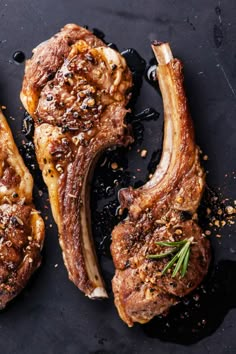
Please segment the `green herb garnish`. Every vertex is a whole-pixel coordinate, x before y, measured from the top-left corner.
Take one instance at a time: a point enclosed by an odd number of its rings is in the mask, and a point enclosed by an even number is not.
[[[169,269],[175,264],[174,271],[173,269],[172,277],[175,277],[180,271],[181,277],[184,277],[187,271],[189,261],[190,253],[190,247],[192,243],[194,238],[192,236],[191,238],[182,240],[181,241],[173,242],[164,241],[156,242],[156,244],[160,246],[165,247],[172,248],[166,252],[165,252],[158,254],[152,254],[147,256],[148,259],[154,259],[152,260],[163,258],[168,256],[172,254],[174,254],[174,256],[166,265],[162,271],[162,275],[164,275],[167,271]]]

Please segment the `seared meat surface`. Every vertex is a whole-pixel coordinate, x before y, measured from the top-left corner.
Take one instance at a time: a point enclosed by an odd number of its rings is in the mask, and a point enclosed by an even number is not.
[[[35,132],[34,139],[37,157],[45,182],[48,187],[53,215],[59,229],[59,239],[63,254],[64,261],[68,271],[70,279],[89,297],[96,298],[107,296],[99,270],[91,236],[89,205],[90,196],[89,191],[90,178],[93,165],[101,151],[112,145],[125,145],[132,141],[124,120],[127,111],[125,107],[129,100],[132,83],[131,74],[123,57],[116,51],[108,47],[85,28],[71,24],[65,26],[59,33],[33,50],[33,58],[27,61],[21,95],[21,99],[26,109],[32,116],[35,122]]]
[[[195,145],[193,125],[187,105],[183,84],[182,64],[178,59],[174,59],[168,43],[154,43],[153,48],[158,64],[157,75],[164,105],[164,136],[162,157],[152,178],[143,186],[135,190],[131,188],[121,190],[119,195],[121,207],[128,209],[128,217],[113,229],[111,250],[116,270],[112,283],[116,306],[122,320],[131,326],[136,322],[145,323],[157,315],[166,313],[171,306],[178,303],[181,297],[186,295],[198,286],[207,272],[210,260],[210,247],[209,242],[204,236],[195,219],[191,217],[196,211],[200,202],[205,182],[205,175],[199,161],[199,148]],[[155,259],[149,259],[147,255],[163,253],[163,247],[155,243],[162,241],[173,242],[193,238],[187,272],[182,278],[180,272],[173,278],[173,268],[162,274],[164,268],[170,260],[171,256]],[[186,220],[185,216],[186,212],[191,216]]]
[[[44,239],[44,222],[35,209],[32,203],[32,198],[33,180],[20,155],[15,144],[9,127],[1,111],[0,114],[0,142],[1,146],[0,153],[0,309],[4,308],[8,302],[18,294],[24,287],[32,274],[39,266],[41,262],[41,256],[40,252],[42,248]]]

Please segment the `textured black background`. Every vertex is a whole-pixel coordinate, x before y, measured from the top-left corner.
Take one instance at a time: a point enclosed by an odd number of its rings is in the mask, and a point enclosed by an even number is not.
[[[187,92],[196,130],[197,140],[203,150],[209,157],[207,164],[208,182],[211,186],[219,187],[225,196],[236,199],[235,181],[233,173],[236,169],[235,155],[236,139],[236,121],[236,4],[234,0],[218,1],[214,0],[182,1],[160,0],[139,1],[77,0],[70,1],[62,0],[18,0],[0,1],[0,104],[7,106],[6,116],[19,146],[22,140],[21,127],[23,112],[20,108],[19,94],[23,75],[24,65],[18,65],[12,61],[12,54],[17,50],[22,50],[30,57],[32,48],[55,33],[65,24],[71,22],[98,28],[105,32],[107,41],[115,42],[120,50],[130,47],[135,48],[148,62],[151,57],[150,41],[154,39],[170,42],[175,55],[184,61]],[[39,353],[56,354],[73,353],[201,353],[236,353],[236,335],[235,331],[236,313],[232,308],[236,306],[236,291],[235,287],[236,255],[235,227],[225,229],[221,240],[214,240],[216,262],[223,260],[221,271],[221,294],[212,309],[210,295],[208,300],[212,318],[210,336],[201,335],[199,340],[189,346],[183,345],[181,339],[175,343],[158,339],[158,326],[156,330],[156,338],[151,338],[141,325],[130,329],[120,321],[111,299],[105,302],[93,302],[84,297],[67,278],[57,240],[57,234],[54,223],[48,219],[43,265],[22,294],[0,315],[0,352],[5,354],[20,353],[24,354]],[[137,112],[149,105],[162,112],[161,98],[149,84],[144,81],[136,107]],[[147,147],[152,150],[160,148],[162,121],[145,124],[144,140],[141,147]],[[143,168],[143,162],[134,150],[128,154],[130,169]],[[50,212],[45,207],[46,193],[39,199],[37,186],[35,192],[36,205],[44,211],[44,216]],[[147,172],[143,171],[139,179],[145,179]],[[113,271],[111,266],[109,277]]]

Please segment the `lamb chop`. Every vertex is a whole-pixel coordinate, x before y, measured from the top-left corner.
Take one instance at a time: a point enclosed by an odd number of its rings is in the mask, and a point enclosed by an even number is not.
[[[168,43],[153,42],[152,48],[158,62],[157,75],[164,105],[164,134],[163,149],[161,159],[152,178],[144,185],[137,189],[128,188],[121,190],[119,196],[121,207],[128,209],[128,217],[113,229],[111,250],[116,270],[112,281],[115,303],[121,318],[129,326],[133,326],[134,322],[145,323],[151,320],[154,316],[167,313],[170,307],[178,303],[181,297],[186,295],[198,286],[207,272],[210,260],[210,246],[196,220],[192,216],[196,211],[199,205],[205,185],[205,175],[199,160],[199,148],[195,145],[193,125],[187,105],[183,84],[182,64],[178,59],[174,59]]]
[[[64,261],[71,279],[78,288],[91,298],[103,298],[108,296],[98,266],[91,234],[89,206],[90,195],[89,190],[91,173],[99,154],[108,147],[114,145],[125,145],[132,141],[127,126],[123,123],[127,111],[125,107],[129,101],[132,82],[131,74],[123,57],[116,51],[107,46],[99,39],[86,29],[73,24],[68,24],[57,34],[34,49],[32,58],[27,61],[21,95],[21,99],[26,109],[34,119],[35,125],[34,139],[37,158],[48,188],[53,215],[59,229],[59,241],[62,249]]]
[[[12,299],[24,288],[32,274],[39,266],[41,262],[41,256],[40,252],[42,248],[44,240],[44,223],[38,212],[34,208],[32,201],[33,180],[21,157],[15,144],[9,127],[1,111],[0,112],[0,142],[1,146],[0,153],[0,309],[4,308],[8,302]]]

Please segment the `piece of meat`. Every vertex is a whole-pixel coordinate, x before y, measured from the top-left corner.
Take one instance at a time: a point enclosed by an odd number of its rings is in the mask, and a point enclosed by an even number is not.
[[[199,205],[205,184],[205,175],[199,161],[199,148],[195,145],[193,125],[187,105],[183,84],[182,64],[178,59],[174,59],[168,43],[154,43],[152,47],[158,62],[157,75],[164,105],[164,134],[163,149],[161,159],[152,178],[144,185],[137,189],[128,188],[121,190],[119,196],[121,207],[128,209],[128,217],[114,228],[112,235],[111,251],[116,270],[112,283],[116,307],[122,320],[131,326],[136,322],[145,323],[157,315],[167,312],[171,306],[178,303],[181,297],[186,295],[198,286],[207,272],[210,260],[210,250],[209,241],[204,237],[201,229],[192,217]],[[172,271],[161,274],[164,268],[171,258],[165,257],[158,259],[148,259],[148,255],[163,253],[163,248],[154,242],[167,241],[177,241],[190,238],[193,237],[188,268],[184,278],[178,274],[173,278]],[[186,212],[190,217],[186,219]]]
[[[124,121],[127,111],[125,107],[130,97],[130,90],[132,86],[132,77],[124,59],[119,53],[107,46],[99,39],[86,29],[73,24],[68,24],[54,37],[39,45],[33,52],[33,57],[26,62],[25,75],[21,95],[21,99],[26,109],[32,116],[35,122],[35,130],[34,139],[37,158],[42,171],[44,180],[48,187],[53,216],[58,226],[60,244],[62,249],[64,261],[68,271],[70,279],[90,298],[102,298],[107,296],[103,281],[98,267],[91,234],[89,205],[90,199],[90,179],[94,164],[102,150],[113,145],[125,145],[132,141]]]
[[[21,157],[15,144],[9,127],[1,111],[0,112],[0,309],[4,308],[8,302],[18,294],[25,286],[33,272],[38,268],[41,262],[41,251],[44,240],[44,223],[38,212],[34,208],[32,201],[33,180]]]

